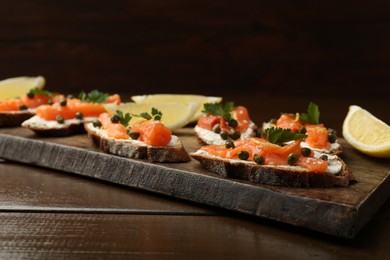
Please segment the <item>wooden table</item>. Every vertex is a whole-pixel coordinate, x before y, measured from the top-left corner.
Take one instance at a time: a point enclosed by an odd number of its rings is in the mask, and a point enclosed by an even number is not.
[[[390,215],[390,200],[384,204],[354,239],[344,239],[269,220],[191,202],[67,173],[3,160],[0,164],[0,259],[74,259],[124,258],[149,259],[201,259],[205,258],[244,259],[277,259],[281,258],[296,259],[314,258],[319,259],[349,258],[360,259],[389,259]],[[355,104],[365,107],[389,124],[390,118],[382,110],[388,111],[389,106],[386,100],[350,100],[325,98],[315,102],[320,105],[322,120],[340,132],[348,105]],[[255,121],[260,122],[283,111],[304,111],[308,103],[307,99],[274,98],[255,103],[248,103]],[[247,100],[249,97],[237,97],[236,103]],[[281,104],[282,109],[275,108],[275,104]]]

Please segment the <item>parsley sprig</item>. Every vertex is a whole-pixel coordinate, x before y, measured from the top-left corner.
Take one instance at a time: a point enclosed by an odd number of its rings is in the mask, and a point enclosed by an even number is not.
[[[287,129],[275,127],[271,127],[271,128],[264,129],[266,130],[262,133],[262,137],[269,141],[270,142],[278,145],[282,145],[287,142],[295,140],[303,139],[307,137],[307,136],[308,135],[295,132],[292,132],[291,129]]]
[[[207,115],[221,116],[228,122],[232,119],[232,115],[229,113],[232,111],[235,106],[234,102],[226,102],[225,104],[217,103],[205,103],[204,105],[204,109],[201,111],[203,112]]]
[[[108,93],[104,93],[97,90],[92,90],[91,92],[87,93],[83,91],[78,95],[78,97],[81,101],[85,102],[98,103],[106,103],[109,96],[109,94]]]
[[[117,119],[118,117],[120,123],[126,127],[130,126],[129,125],[129,123],[132,118],[132,117],[129,113],[125,113],[125,114],[121,111],[120,110],[116,110],[115,116],[117,116]]]
[[[28,92],[35,95],[36,94],[44,95],[49,96],[53,95],[52,94],[51,92],[43,89],[41,89],[37,87],[36,87],[32,89]]]
[[[314,104],[315,103],[310,102],[308,108],[308,113],[301,113],[300,115],[300,119],[305,122],[313,124],[319,124],[319,119],[320,113],[318,105]]]
[[[139,114],[140,115],[133,114],[131,115],[137,117],[141,117],[147,120],[155,120],[160,121],[162,117],[162,112],[160,111],[156,108],[152,107],[151,109],[151,113],[144,112]]]

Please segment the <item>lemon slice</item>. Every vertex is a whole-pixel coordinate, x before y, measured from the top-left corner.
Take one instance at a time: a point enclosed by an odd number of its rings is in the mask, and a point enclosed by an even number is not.
[[[203,104],[208,103],[218,103],[222,101],[222,97],[206,96],[202,95],[188,94],[152,94],[150,95],[140,95],[132,96],[131,99],[136,103],[142,104],[147,103],[173,102],[176,102],[186,104],[190,102],[198,102],[201,104],[195,113],[190,122],[194,122],[198,120],[201,115],[202,117]]]
[[[11,98],[20,97],[26,94],[32,89],[36,87],[37,87],[41,89],[44,87],[45,83],[45,79],[43,76],[31,77],[24,76],[20,77],[16,77],[5,79],[0,81],[0,99],[7,99]]]
[[[127,113],[139,115],[140,114],[146,112],[150,114],[152,108],[156,108],[162,112],[162,117],[161,122],[163,122],[167,127],[173,131],[183,127],[188,124],[200,106],[200,102],[190,102],[185,104],[183,103],[173,102],[155,103],[151,104],[147,103],[143,104],[139,104],[131,102],[127,102],[119,105],[113,103],[109,104],[104,104],[106,111],[110,114],[115,114],[117,110]],[[134,116],[130,122],[130,125],[135,121],[140,119]]]
[[[343,123],[343,136],[348,143],[361,152],[374,157],[379,157],[383,158],[390,157],[390,126],[377,118],[366,110],[356,105],[350,106],[346,117]]]

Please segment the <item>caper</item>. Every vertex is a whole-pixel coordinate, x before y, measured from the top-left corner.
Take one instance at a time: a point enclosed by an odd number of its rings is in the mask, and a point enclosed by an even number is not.
[[[337,134],[335,130],[333,129],[328,129],[328,139],[330,143],[335,143],[337,140]]]
[[[247,160],[249,157],[249,153],[247,151],[243,150],[238,153],[238,158],[242,160]]]
[[[64,99],[60,101],[60,105],[62,106],[66,106],[67,104],[67,99]]]
[[[321,160],[328,161],[328,156],[324,154],[325,155],[322,155],[319,157]]]
[[[76,118],[81,120],[83,118],[83,114],[80,112],[76,112],[75,116]]]
[[[134,131],[130,131],[129,135],[131,139],[136,140],[139,138],[140,134],[139,132],[134,132],[136,131],[132,132]]]
[[[225,131],[222,131],[220,134],[220,135],[223,140],[227,140],[229,137],[229,133]]]
[[[212,128],[212,131],[216,133],[220,133],[221,131],[220,125],[219,124],[215,124]]]
[[[254,162],[260,165],[264,163],[265,160],[263,156],[257,154],[256,153],[253,157]]]
[[[233,141],[229,140],[227,140],[225,144],[225,146],[227,149],[231,148],[235,148],[235,145]]]
[[[97,120],[92,123],[94,127],[96,127],[100,128],[102,125],[100,121],[98,120]]]
[[[65,122],[63,117],[61,115],[57,115],[56,117],[56,121],[61,124],[63,124]]]
[[[118,123],[120,120],[119,116],[115,114],[116,115],[111,116],[110,120],[111,120],[112,123]]]
[[[294,153],[290,153],[287,159],[288,165],[292,165],[291,166],[295,164],[298,160],[299,158],[298,154]]]
[[[303,147],[302,149],[301,147],[301,154],[306,157],[310,156],[311,152],[311,149],[307,147]]]
[[[299,133],[302,134],[306,134],[307,130],[305,126],[303,126],[299,129]]]
[[[25,105],[20,105],[19,108],[19,110],[26,110],[29,108]]]
[[[229,125],[232,127],[236,127],[238,124],[237,120],[233,119],[230,119],[229,121]]]
[[[35,94],[34,93],[30,91],[30,92],[27,93],[27,97],[31,99],[35,97]]]
[[[236,140],[240,138],[241,134],[238,130],[232,130],[230,134],[229,135],[231,139]]]

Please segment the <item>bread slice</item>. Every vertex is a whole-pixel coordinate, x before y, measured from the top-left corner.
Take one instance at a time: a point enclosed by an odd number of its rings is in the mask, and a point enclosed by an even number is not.
[[[74,119],[64,120],[64,123],[59,123],[54,120],[47,120],[43,119],[36,115],[22,122],[21,126],[29,129],[33,131],[36,135],[44,137],[60,137],[72,135],[76,134],[85,133],[85,129],[83,124],[86,122],[91,122],[95,121],[98,117],[86,117],[82,119]]]
[[[342,146],[340,144],[336,138],[336,141],[333,143],[331,143],[331,147],[330,150],[314,148],[312,147],[307,143],[303,141],[301,144],[302,147],[307,147],[317,152],[331,154],[340,156],[343,152]],[[274,123],[270,122],[264,122],[261,127],[260,132],[260,134],[265,131],[265,129],[273,127],[277,127],[276,126]]]
[[[34,116],[35,114],[35,110],[31,109],[27,110],[19,111],[14,111],[0,112],[0,127],[15,127],[19,126],[26,120]]]
[[[105,152],[125,157],[136,159],[146,159],[152,162],[187,162],[191,160],[191,158],[178,137],[172,134],[172,139],[168,146],[151,146],[137,140],[128,139],[126,140],[116,139],[107,137],[105,131],[93,125],[93,123],[85,123],[84,126],[89,138],[90,138],[95,145]]]
[[[332,171],[328,171],[324,173],[311,172],[299,166],[291,166],[285,165],[281,166],[269,165],[259,165],[252,161],[247,161],[236,159],[226,159],[212,155],[202,150],[198,150],[197,152],[189,154],[191,157],[200,162],[203,167],[212,172],[216,173],[225,178],[241,179],[256,183],[293,187],[302,187],[306,188],[311,187],[316,187],[321,188],[338,186],[345,187],[355,180],[350,170],[344,162],[338,156],[332,155],[328,155],[328,161],[332,166],[332,168],[337,168],[336,172]],[[321,155],[319,153],[316,157]]]

